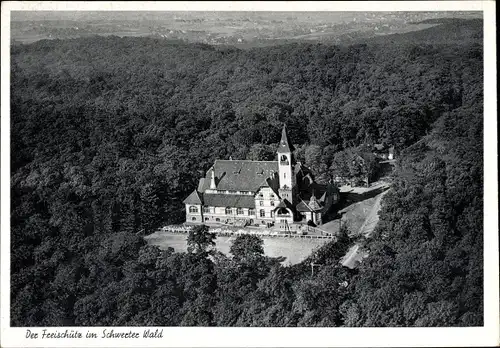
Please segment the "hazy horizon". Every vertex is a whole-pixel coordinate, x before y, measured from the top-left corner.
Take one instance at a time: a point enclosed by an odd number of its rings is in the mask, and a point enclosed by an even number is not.
[[[428,11],[424,12],[414,11],[368,11],[364,12],[354,11],[323,11],[319,12],[295,11],[11,11],[11,21],[57,20],[100,20],[104,19],[111,20],[161,20],[178,18],[201,17],[221,19],[242,17],[267,17],[271,15],[282,20],[297,20],[314,18],[320,20],[352,20],[356,18],[366,17],[368,15],[374,17],[390,16],[394,19],[411,15],[425,18],[482,18],[482,12],[476,11]]]

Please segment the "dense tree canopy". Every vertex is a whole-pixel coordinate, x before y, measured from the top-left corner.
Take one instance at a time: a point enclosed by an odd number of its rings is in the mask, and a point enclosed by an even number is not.
[[[362,326],[403,326],[482,325],[482,48],[481,44],[389,45],[366,44],[349,46],[300,44],[245,50],[143,38],[94,37],[70,40],[41,41],[11,48],[11,258],[11,325],[24,326],[121,325]],[[307,262],[286,268],[263,254],[260,240],[241,236],[233,245],[230,257],[214,252],[204,252],[213,240],[203,228],[189,236],[193,253],[178,253],[146,245],[142,237],[162,224],[181,222],[184,215],[182,201],[197,184],[198,179],[216,158],[271,159],[283,123],[287,124],[291,138],[297,145],[296,157],[309,165],[322,182],[333,177],[339,152],[366,143],[385,142],[404,152],[394,174],[395,184],[385,198],[380,223],[372,241],[366,244],[371,256],[354,272],[337,264],[350,243],[327,244],[317,254],[323,266],[312,276]]]

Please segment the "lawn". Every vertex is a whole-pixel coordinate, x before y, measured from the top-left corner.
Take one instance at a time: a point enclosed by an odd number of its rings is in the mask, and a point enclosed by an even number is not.
[[[330,239],[313,239],[291,238],[271,238],[263,236],[262,238],[264,242],[264,251],[267,256],[274,257],[283,256],[287,259],[283,261],[283,265],[295,264],[300,262],[310,255],[313,250],[330,241]],[[159,231],[145,237],[146,241],[152,245],[156,245],[161,249],[166,249],[171,246],[176,252],[185,252],[187,248],[186,240],[188,234],[178,234]],[[219,236],[216,240],[216,249],[229,256],[229,252],[232,242],[236,237]]]

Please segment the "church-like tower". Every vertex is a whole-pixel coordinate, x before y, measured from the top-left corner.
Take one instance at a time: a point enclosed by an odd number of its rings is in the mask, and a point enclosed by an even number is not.
[[[294,169],[295,161],[293,155],[294,148],[288,137],[286,126],[285,124],[283,127],[281,139],[277,149],[279,172],[279,194],[281,198],[288,201],[293,205],[296,199],[296,179],[294,173]]]

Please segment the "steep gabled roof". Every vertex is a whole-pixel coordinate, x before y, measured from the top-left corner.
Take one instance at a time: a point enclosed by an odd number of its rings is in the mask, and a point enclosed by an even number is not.
[[[313,184],[305,188],[300,191],[300,198],[306,201],[310,201],[313,194],[317,200],[322,203],[326,201],[326,197],[336,192],[338,193],[339,189],[335,185],[331,184],[319,184],[315,182]]]
[[[319,198],[320,202],[324,203],[326,199],[327,193],[326,189],[325,191],[321,197]]]
[[[202,201],[202,197],[201,199],[200,195],[197,190],[195,190],[182,202],[185,204],[196,204],[200,205],[203,204]]]
[[[270,186],[268,182],[268,178],[267,178],[261,182],[259,186],[259,188],[266,187],[270,187]]]
[[[279,170],[277,161],[260,161],[238,160],[216,160],[213,166],[215,172],[217,187],[218,190],[240,191],[256,191],[263,185],[269,186],[266,180],[270,177]],[[203,192],[209,188],[211,177],[210,169],[206,174],[204,182]]]
[[[255,208],[255,201],[252,195],[215,194],[204,194],[204,198],[205,206],[224,207],[250,208]]]
[[[290,153],[294,151],[295,150],[292,143],[291,142],[288,137],[286,125],[284,125],[282,131],[281,139],[278,148],[277,152],[280,153]]]
[[[294,167],[294,174],[297,175],[297,179],[300,180],[309,175],[312,181],[314,181],[314,176],[309,168],[306,167],[303,163],[299,162],[297,162],[297,163]]]
[[[277,206],[275,207],[278,208],[287,208],[287,203],[286,205],[285,201],[281,200]]]
[[[316,211],[322,209],[322,207],[318,202],[315,196],[313,195],[312,194],[310,201],[308,202],[308,206],[312,209],[310,210]]]
[[[297,204],[296,209],[297,211],[302,212],[310,212],[312,211],[310,207],[307,204],[307,203],[302,200]]]
[[[306,201],[302,200],[301,201],[296,207],[296,210],[300,212],[312,212],[317,211],[323,209],[323,206],[320,204],[314,199],[310,201]]]

